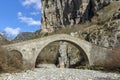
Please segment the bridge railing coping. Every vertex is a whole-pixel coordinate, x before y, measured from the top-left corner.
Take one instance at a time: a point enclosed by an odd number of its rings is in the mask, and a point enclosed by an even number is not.
[[[74,37],[67,34],[55,34],[57,35],[46,36],[41,38],[29,40],[16,43],[5,45],[2,46],[4,47],[8,47],[12,46],[21,45],[28,44],[28,41],[30,43],[40,41],[42,41],[47,38],[55,38],[57,36],[61,36],[65,38],[71,38],[78,39]],[[88,43],[89,45],[90,43],[84,40],[83,41]],[[81,38],[81,40],[82,40],[82,39]]]

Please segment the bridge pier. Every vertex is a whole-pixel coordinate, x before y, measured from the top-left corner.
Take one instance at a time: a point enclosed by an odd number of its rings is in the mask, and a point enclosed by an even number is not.
[[[36,51],[32,51],[32,48],[29,48],[29,50],[23,53],[22,52],[23,58],[23,63],[26,67],[27,66],[31,68],[35,68],[36,56]]]

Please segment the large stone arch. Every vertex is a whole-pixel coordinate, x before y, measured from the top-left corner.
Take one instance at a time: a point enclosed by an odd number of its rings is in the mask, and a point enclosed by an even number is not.
[[[85,54],[84,55],[88,61],[89,65],[92,65],[92,63],[90,59],[90,51],[92,46],[93,45],[88,42],[81,39],[77,38],[64,34],[60,34],[59,36],[55,36],[54,38],[54,36],[49,39],[50,40],[45,40],[44,43],[38,51],[37,51],[35,59],[37,59],[37,57],[44,48],[51,43],[58,41],[63,41],[71,43],[77,46],[78,48],[83,50]],[[35,61],[36,63],[36,60]]]

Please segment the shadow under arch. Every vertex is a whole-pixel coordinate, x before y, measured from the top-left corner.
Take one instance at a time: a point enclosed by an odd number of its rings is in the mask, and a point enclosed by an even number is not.
[[[14,53],[15,55],[15,53],[19,54],[20,57],[23,57],[21,52],[17,50],[10,50],[10,53]]]
[[[48,43],[44,44],[44,47],[41,48],[41,50],[39,50],[39,53],[37,57],[35,63],[35,67],[37,64],[37,60],[39,56],[40,55],[42,50],[50,44],[54,42],[61,42],[59,41],[70,43],[80,50],[82,55],[84,58],[86,64],[84,65],[89,65],[89,60],[87,55],[85,51],[85,49],[83,49],[80,45],[76,44],[78,43],[71,40],[61,39],[59,40],[54,40]],[[73,65],[70,66],[72,67],[77,66],[77,64]],[[58,56],[57,55],[57,57],[58,57]],[[78,61],[78,63],[79,63],[79,62]]]
[[[13,64],[13,66],[18,67],[22,67],[23,65],[23,56],[21,52],[17,50],[13,50],[9,51],[9,61],[12,62]],[[13,62],[14,62],[15,63],[13,63]]]

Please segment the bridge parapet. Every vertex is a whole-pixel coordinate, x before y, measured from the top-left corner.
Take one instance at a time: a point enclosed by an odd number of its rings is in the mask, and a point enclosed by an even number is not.
[[[103,53],[106,53],[108,49],[100,48],[96,46],[96,47],[90,43],[86,41],[79,38],[76,38],[66,34],[55,34],[57,35],[53,35],[37,39],[30,40],[17,43],[7,45],[1,46],[5,48],[6,48],[10,51],[11,50],[18,50],[20,53],[21,51],[21,53],[23,57],[23,61],[26,63],[28,63],[32,65],[35,65],[36,59],[37,57],[43,49],[44,48],[51,43],[57,41],[64,41],[72,43],[78,46],[78,48],[82,49],[84,52],[86,57],[87,57],[89,64],[89,65],[93,65],[95,64],[95,60],[100,60],[100,56],[102,60],[102,57],[101,56],[104,56],[105,59],[106,55],[102,55],[102,53],[99,53],[103,51]],[[99,59],[98,59],[95,58],[99,58]]]

